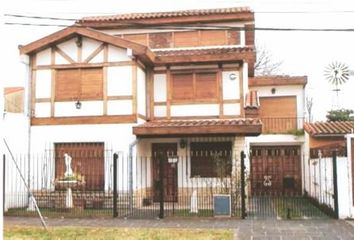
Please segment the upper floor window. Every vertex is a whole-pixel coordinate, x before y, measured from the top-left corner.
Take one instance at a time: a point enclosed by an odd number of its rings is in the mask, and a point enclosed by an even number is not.
[[[217,72],[193,72],[189,73],[172,73],[172,101],[215,101],[218,99],[218,93]]]
[[[83,68],[81,69],[60,69],[56,71],[55,78],[55,101],[70,101],[79,99],[82,100],[103,100],[103,72],[102,68]]]

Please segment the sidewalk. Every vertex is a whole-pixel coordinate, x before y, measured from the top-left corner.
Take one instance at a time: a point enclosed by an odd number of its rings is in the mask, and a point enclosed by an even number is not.
[[[58,218],[56,219],[46,219],[47,225],[51,227],[55,226],[106,227],[135,228],[187,228],[232,229],[234,232],[235,239],[282,239],[286,240],[297,239],[354,239],[354,227],[347,221],[328,219],[324,220],[291,220],[287,221],[267,220],[249,220],[227,219],[173,219],[153,220],[155,219],[142,220],[128,219],[130,220],[118,219],[102,218],[82,219],[68,219]],[[38,218],[18,217],[4,217],[5,225],[13,225],[42,226]]]

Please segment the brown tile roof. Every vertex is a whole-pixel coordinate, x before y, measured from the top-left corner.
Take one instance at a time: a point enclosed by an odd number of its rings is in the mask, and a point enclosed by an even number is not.
[[[253,12],[247,7],[233,7],[235,8],[230,8],[208,9],[188,10],[176,11],[162,12],[140,13],[134,13],[122,14],[102,16],[92,16],[84,17],[78,21],[79,23],[90,22],[110,21],[125,20],[132,20],[149,19],[166,18],[175,17],[198,16],[205,16],[215,14],[230,14],[244,12],[248,13]]]
[[[24,91],[24,87],[8,87],[4,88],[4,95],[10,94],[16,92],[20,91]]]
[[[246,53],[250,52],[250,53],[254,52],[254,48],[246,46],[247,47],[230,47],[227,46],[223,47],[204,48],[196,49],[178,49],[166,50],[162,50],[152,51],[158,56],[176,56],[195,55],[218,54],[237,53]]]
[[[354,132],[354,121],[337,121],[335,122],[326,122],[306,123],[304,124],[304,128],[307,133],[312,136],[328,136],[343,135],[347,134],[352,133]]]
[[[246,108],[259,108],[260,105],[259,104],[258,92],[253,90],[250,90],[246,95],[245,109]]]
[[[271,86],[290,85],[301,85],[305,86],[307,83],[307,76],[298,76],[278,75],[272,75],[268,76],[258,76],[250,78],[249,79],[249,87],[262,86]]]
[[[133,134],[140,136],[166,136],[189,135],[206,135],[210,134],[231,135],[258,135],[261,133],[262,125],[261,121],[259,119],[241,118],[239,119],[214,119],[192,120],[157,120],[146,122],[135,127],[133,127]]]

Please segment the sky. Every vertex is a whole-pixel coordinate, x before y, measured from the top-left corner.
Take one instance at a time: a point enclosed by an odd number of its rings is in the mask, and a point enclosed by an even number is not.
[[[61,29],[60,27],[50,27],[7,25],[4,22],[70,24],[74,21],[55,21],[10,17],[4,14],[15,14],[48,17],[71,18],[79,18],[84,16],[139,12],[173,11],[175,10],[248,6],[255,12],[256,27],[285,28],[349,28],[354,29],[354,2],[350,0],[314,0],[310,1],[300,0],[243,0],[239,1],[225,0],[180,0],[176,1],[156,0],[131,0],[127,1],[117,0],[102,0],[98,1],[72,0],[3,0],[0,7],[1,33],[1,55],[0,60],[2,68],[2,78],[0,82],[1,86],[13,86],[24,85],[27,74],[19,60],[18,45],[23,45]],[[287,75],[308,75],[308,83],[306,89],[306,94],[314,99],[313,111],[315,120],[324,120],[327,111],[331,109],[334,101],[334,95],[333,88],[324,77],[324,68],[331,63],[337,61],[345,63],[354,72],[354,31],[348,32],[315,32],[293,31],[256,31],[256,42],[267,48],[274,60],[283,62],[280,72]],[[340,107],[354,109],[354,74],[341,88],[339,102]]]

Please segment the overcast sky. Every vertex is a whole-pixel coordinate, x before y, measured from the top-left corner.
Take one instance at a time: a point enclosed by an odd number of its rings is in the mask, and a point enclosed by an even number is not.
[[[76,18],[91,15],[102,15],[135,12],[168,11],[187,9],[216,8],[240,6],[249,6],[256,12],[256,27],[289,28],[349,28],[354,29],[354,2],[350,0],[314,0],[310,1],[300,0],[255,0],[251,1],[211,0],[196,1],[178,0],[173,1],[159,0],[124,0],[102,0],[98,1],[72,0],[4,0],[0,8],[1,22],[43,23],[56,24],[72,24],[72,21],[55,21],[8,17],[3,14],[16,14],[47,17]],[[256,40],[271,52],[274,59],[284,61],[280,72],[291,75],[308,75],[307,93],[314,98],[314,105],[315,119],[320,120],[324,119],[326,111],[330,109],[333,101],[332,86],[324,79],[324,70],[327,65],[335,61],[345,62],[354,72],[354,32],[316,32],[282,31],[256,31]],[[23,85],[26,74],[19,63],[19,58],[17,46],[21,44],[26,44],[46,35],[61,29],[60,27],[46,27],[9,25],[1,24],[1,55],[2,71],[1,85],[12,86]],[[342,86],[340,102],[342,107],[354,109],[354,76],[351,76],[348,82]]]

